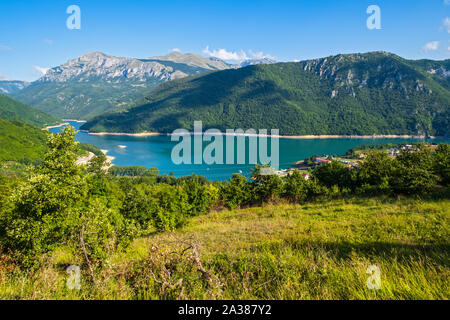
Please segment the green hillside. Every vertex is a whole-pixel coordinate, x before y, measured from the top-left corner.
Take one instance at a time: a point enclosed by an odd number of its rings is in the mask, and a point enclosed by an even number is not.
[[[10,120],[19,120],[38,127],[43,127],[47,125],[52,125],[57,124],[62,122],[58,119],[43,112],[28,106],[20,102],[14,100],[4,95],[0,95],[0,118]]]
[[[336,134],[349,135],[398,134],[420,134],[442,136],[449,135],[450,96],[448,72],[450,68],[450,61],[410,61],[385,52],[374,53],[342,55],[296,63],[285,63],[252,66],[235,70],[226,70],[164,83],[151,93],[141,105],[128,110],[102,115],[85,124],[82,128],[96,132],[171,132],[178,128],[192,129],[194,120],[203,120],[204,127],[224,130],[230,128],[280,129],[282,135]]]
[[[66,119],[80,119],[85,120],[109,111],[120,110],[134,104],[134,101],[142,99],[146,93],[158,86],[161,82],[157,80],[149,80],[144,84],[136,82],[120,83],[109,83],[105,81],[93,81],[89,83],[71,81],[58,83],[50,82],[35,82],[25,89],[14,95],[14,98],[40,109],[50,114]]]
[[[45,132],[35,127],[18,121],[13,121],[0,119],[0,161],[18,161],[26,159],[33,160],[43,159],[44,154],[47,149]]]
[[[44,155],[48,149],[46,141],[46,132],[40,129],[20,121],[0,119],[0,161],[28,161],[44,160]],[[100,149],[92,145],[84,143],[79,143],[77,154],[81,156],[85,156],[90,152],[91,152],[97,155],[101,153]]]

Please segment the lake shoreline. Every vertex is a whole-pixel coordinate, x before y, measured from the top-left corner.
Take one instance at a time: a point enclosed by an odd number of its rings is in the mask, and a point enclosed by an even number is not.
[[[45,130],[49,131],[47,130],[58,128],[69,125],[69,123],[67,122],[65,122],[58,125],[50,126],[48,126],[46,127],[41,130]]]
[[[255,134],[223,133],[217,133],[217,135],[228,136],[234,136],[257,137],[268,137],[284,139],[384,139],[388,138],[397,139],[399,138],[404,139],[441,139],[445,137],[428,136],[420,135],[306,135],[292,136],[276,135],[272,136],[267,134]],[[149,133],[116,133],[102,132],[98,133],[94,132],[90,132],[86,130],[79,130],[90,135],[101,136],[122,136],[139,137],[162,136],[171,136],[174,134],[166,133],[159,133],[155,132]],[[189,135],[198,135],[191,132]],[[203,131],[201,134],[205,134]]]
[[[103,149],[101,149],[101,151],[106,157],[106,161],[107,163],[104,168],[107,170],[111,167],[113,166],[113,162],[115,159],[115,157],[113,156],[108,156],[109,150]]]

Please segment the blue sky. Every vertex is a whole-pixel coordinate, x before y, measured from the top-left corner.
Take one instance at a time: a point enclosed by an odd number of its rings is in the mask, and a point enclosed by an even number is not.
[[[249,56],[271,56],[280,61],[290,61],[322,57],[340,53],[364,52],[382,50],[392,52],[409,59],[450,59],[450,0],[312,0],[308,1],[298,0],[226,0],[121,0],[0,0],[0,76],[10,79],[35,80],[41,75],[40,70],[56,66],[90,51],[101,51],[110,55],[142,58],[166,54],[175,48],[185,52],[223,56]],[[66,26],[67,15],[66,10],[69,5],[78,5],[81,10],[81,30],[69,30]],[[381,30],[369,30],[365,24],[369,15],[365,12],[369,5],[378,5],[381,10]]]

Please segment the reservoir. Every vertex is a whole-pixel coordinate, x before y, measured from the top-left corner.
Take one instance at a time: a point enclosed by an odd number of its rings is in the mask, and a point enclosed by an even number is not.
[[[195,174],[204,176],[211,180],[227,180],[235,173],[240,173],[249,176],[254,165],[247,164],[241,165],[216,164],[210,165],[204,164],[174,164],[171,158],[172,150],[179,142],[172,142],[170,136],[154,136],[140,137],[130,136],[90,135],[85,132],[78,132],[76,137],[77,141],[94,145],[103,150],[108,150],[107,155],[114,157],[113,164],[119,166],[144,166],[148,168],[158,168],[161,174],[168,174],[172,173],[177,177]],[[280,138],[279,143],[279,155],[280,169],[286,169],[292,167],[295,162],[302,160],[313,155],[343,155],[347,150],[359,145],[370,145],[390,143],[396,144],[401,143],[421,142],[417,139],[393,138],[378,138],[374,139],[354,138],[308,139],[290,139]],[[84,123],[73,121],[67,122],[77,129]],[[449,139],[433,139],[432,142],[449,142]],[[60,128],[52,128],[51,132],[59,132]],[[268,139],[269,148],[270,152],[270,139]],[[204,146],[210,144],[205,142]]]

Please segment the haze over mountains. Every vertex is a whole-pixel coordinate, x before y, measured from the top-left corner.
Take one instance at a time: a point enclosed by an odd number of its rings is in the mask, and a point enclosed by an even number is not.
[[[193,54],[185,54],[175,51],[165,56],[142,59],[115,57],[99,52],[91,52],[57,67],[51,69],[42,77],[23,90],[16,92],[11,92],[16,99],[53,115],[64,118],[88,119],[105,112],[112,111],[132,106],[135,102],[141,100],[152,90],[164,82],[213,71],[238,68],[238,65],[231,65],[219,59],[212,59]],[[273,62],[268,60],[257,60],[253,61],[246,61],[247,64],[268,63]]]
[[[293,63],[282,63],[252,66],[235,70],[227,70],[176,80],[163,84],[147,96],[146,100],[142,105],[119,112],[102,115],[85,124],[82,129],[98,132],[123,132],[127,133],[156,132],[169,133],[178,128],[192,129],[194,121],[202,120],[205,128],[279,129],[282,135],[363,135],[382,134],[448,136],[450,125],[450,60],[441,61],[421,60],[417,61],[407,60],[387,52],[374,52],[363,54],[348,54]]]
[[[13,94],[25,88],[30,85],[30,83],[26,81],[14,80],[9,80],[5,78],[0,77],[0,94]]]

